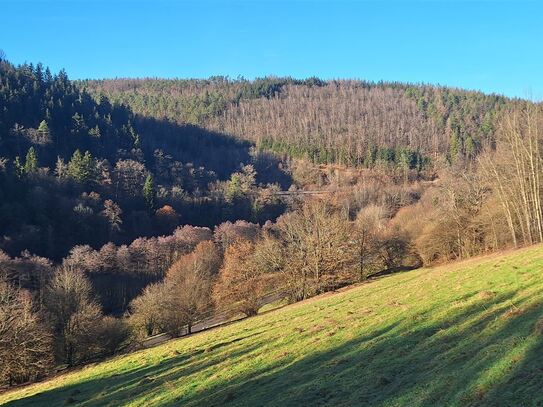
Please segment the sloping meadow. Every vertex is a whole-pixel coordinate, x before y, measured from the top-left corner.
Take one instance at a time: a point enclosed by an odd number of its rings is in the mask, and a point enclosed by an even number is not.
[[[11,406],[52,406],[71,405],[94,406],[172,406],[273,405],[277,406],[326,405],[417,406],[458,405],[519,406],[542,405],[543,399],[543,246],[539,245],[525,249],[478,258],[430,269],[422,269],[393,275],[336,293],[295,304],[229,325],[87,367],[37,384],[0,395],[0,404]]]

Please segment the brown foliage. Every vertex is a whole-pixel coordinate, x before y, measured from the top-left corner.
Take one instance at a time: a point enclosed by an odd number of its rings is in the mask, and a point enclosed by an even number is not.
[[[241,239],[249,241],[255,241],[258,237],[260,233],[260,229],[259,225],[241,220],[239,220],[233,223],[228,221],[217,226],[214,231],[214,241],[220,246],[223,251],[227,249],[232,244]]]
[[[215,245],[209,241],[199,243],[193,252],[180,258],[168,271],[165,281],[167,296],[165,307],[165,329],[175,335],[179,335],[185,326],[190,334],[192,325],[211,311],[212,303],[211,299],[212,281],[220,266],[221,258]]]
[[[217,304],[220,308],[233,312],[240,312],[248,316],[256,315],[262,304],[262,299],[266,292],[267,285],[264,272],[256,263],[254,258],[255,244],[245,240],[239,240],[227,247],[225,252],[223,265],[219,272],[219,276],[217,282],[214,287],[213,295]]]
[[[425,264],[431,264],[437,262],[470,257],[497,248],[493,236],[496,230],[495,218],[488,203],[489,190],[485,186],[476,172],[472,171],[444,171],[440,180],[435,186],[427,190],[418,204],[401,212],[395,220],[395,224],[400,226],[415,242],[418,251]]]
[[[190,333],[193,324],[209,314],[212,306],[211,296],[212,282],[220,266],[221,259],[220,254],[214,243],[210,241],[205,241],[198,244],[193,252],[185,255],[172,265],[166,274],[164,281],[147,286],[141,296],[132,301],[130,308],[131,312],[130,321],[137,336],[149,336],[161,332],[167,332],[174,336],[178,336],[184,332],[185,328]]]

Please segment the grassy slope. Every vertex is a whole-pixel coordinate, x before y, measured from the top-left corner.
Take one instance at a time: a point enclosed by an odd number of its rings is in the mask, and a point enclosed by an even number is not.
[[[156,405],[211,406],[230,405],[360,405],[383,406],[498,405],[522,406],[543,404],[543,245],[432,269],[424,269],[387,277],[346,291],[297,304],[228,326],[125,356],[0,396],[0,402],[12,406],[77,405],[91,406],[114,405],[149,406]]]

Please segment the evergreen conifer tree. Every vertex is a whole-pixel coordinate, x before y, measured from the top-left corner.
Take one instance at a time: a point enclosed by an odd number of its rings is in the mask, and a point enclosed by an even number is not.
[[[96,168],[95,161],[90,152],[87,150],[83,156],[78,148],[74,153],[68,164],[68,175],[76,181],[80,183],[83,183],[91,181],[95,179]]]
[[[48,141],[50,138],[50,130],[46,120],[42,120],[39,125],[38,130],[37,130],[41,140]]]
[[[26,155],[26,157],[24,167],[24,172],[27,174],[31,174],[36,172],[38,168],[38,159],[35,151],[33,147],[30,147]]]
[[[155,199],[154,182],[153,178],[151,174],[148,174],[145,180],[143,188],[143,195],[147,205],[150,211],[153,211],[155,206]]]

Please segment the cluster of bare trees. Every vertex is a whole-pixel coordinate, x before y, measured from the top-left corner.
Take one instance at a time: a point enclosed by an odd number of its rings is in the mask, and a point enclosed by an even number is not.
[[[444,171],[437,183],[426,190],[419,201],[414,205],[400,209],[394,220],[395,224],[399,225],[411,238],[416,244],[418,252],[426,264],[441,261],[470,257],[499,247],[495,240],[500,238],[497,229],[491,230],[491,226],[496,219],[496,214],[488,200],[490,191],[481,181],[480,177],[474,172],[457,171],[448,172]]]
[[[166,332],[174,336],[179,336],[185,329],[190,333],[193,324],[207,314],[211,306],[211,299],[212,281],[220,265],[221,259],[219,250],[210,240],[198,244],[194,251],[181,257],[168,271],[164,280],[147,286],[142,295],[133,300],[131,304],[131,315],[130,322],[138,337],[147,336],[162,332]]]
[[[527,105],[523,110],[511,112],[503,118],[497,135],[496,148],[494,152],[481,156],[479,160],[482,174],[487,182],[494,192],[502,208],[513,244],[530,244],[543,241],[543,188],[541,179],[543,175],[543,116],[540,108],[536,108],[532,105]]]
[[[165,236],[145,238],[138,238],[128,245],[117,246],[111,243],[102,246],[98,251],[86,245],[80,246],[75,246],[64,260],[63,264],[76,267],[87,273],[99,273],[142,274],[154,275],[160,277],[164,276],[165,272],[176,258],[193,250],[199,242],[212,239],[212,232],[209,228],[186,225],[176,229],[173,234]]]
[[[257,243],[244,240],[239,240],[228,247],[225,252],[223,265],[219,271],[217,281],[213,291],[214,299],[221,309],[231,313],[240,313],[250,316],[256,315],[262,304],[263,297],[272,290],[272,286],[270,282],[272,275],[268,274],[269,270],[259,261],[256,248],[261,246]]]
[[[165,331],[175,336],[190,331],[193,324],[218,312],[224,315],[256,315],[267,299],[283,296],[294,302],[362,280],[378,272],[416,265],[418,261],[406,236],[390,224],[390,220],[380,208],[373,207],[361,212],[354,222],[342,211],[326,202],[317,199],[308,201],[297,210],[281,217],[273,224],[269,223],[263,228],[248,223],[224,224],[215,230],[214,240],[202,242],[189,254],[183,256],[173,264],[163,281],[149,286],[131,303],[129,320],[141,337]]]
[[[37,379],[51,372],[55,364],[71,366],[90,360],[103,357],[117,352],[127,344],[129,337],[129,329],[124,321],[103,314],[101,308],[93,298],[91,284],[81,271],[65,267],[59,267],[52,275],[43,288],[43,294],[18,287],[16,281],[10,281],[10,276],[4,269],[0,269],[0,361],[0,385],[9,385]]]
[[[122,321],[109,317],[104,316],[100,306],[93,298],[91,284],[80,270],[64,266],[59,268],[54,275],[47,288],[44,312],[54,338],[54,352],[57,361],[62,362],[70,366],[95,358],[112,353],[119,350],[128,337],[128,330]]]
[[[507,247],[514,247],[543,241],[543,225],[542,210],[543,188],[540,181],[543,171],[543,138],[542,125],[543,115],[540,107],[527,104],[521,108],[510,111],[503,115],[498,126],[494,143],[486,148],[478,157],[475,163],[467,168],[458,166],[441,171],[440,179],[429,188],[415,205],[401,209],[394,221],[415,241],[420,254],[426,263],[469,257]]]
[[[287,86],[281,97],[243,101],[227,111],[217,124],[223,126],[231,134],[241,135],[254,141],[260,146],[264,140],[284,143],[300,149],[307,147],[331,151],[340,147],[354,155],[355,161],[361,163],[366,157],[368,146],[372,145],[392,147],[407,146],[415,150],[421,150],[438,146],[437,130],[432,123],[425,120],[415,101],[405,97],[402,89],[384,88],[361,88],[357,82],[339,81],[320,87],[310,87],[295,85]],[[431,136],[431,142],[423,141],[422,136]],[[347,164],[339,159],[338,163]]]
[[[188,226],[184,226],[176,229],[173,234],[166,236],[136,239],[131,244],[118,246],[109,243],[96,250],[87,245],[74,247],[63,261],[64,265],[81,270],[90,277],[105,309],[109,312],[122,312],[128,304],[147,284],[162,279],[168,269],[181,255],[191,252],[199,242],[212,239],[212,231],[208,228]]]
[[[256,273],[247,258],[247,247],[253,248],[261,233],[261,229],[258,225],[243,221],[238,221],[234,223],[226,222],[216,227],[214,233],[201,241],[192,250],[177,258],[166,272],[163,280],[146,287],[141,295],[133,300],[130,305],[130,323],[134,330],[135,336],[139,338],[162,332],[177,336],[185,332],[191,332],[192,325],[206,317],[210,317],[217,308],[235,313],[239,312],[253,316],[261,305],[260,300],[265,291],[263,285],[260,290],[260,276],[263,270],[256,271],[258,278],[251,278]]]

